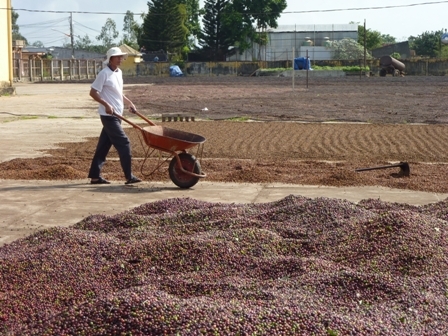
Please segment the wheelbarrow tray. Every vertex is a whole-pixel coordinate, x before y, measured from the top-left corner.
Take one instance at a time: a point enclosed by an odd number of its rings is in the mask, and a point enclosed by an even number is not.
[[[170,152],[183,151],[190,148],[205,142],[205,138],[199,135],[178,130],[169,128],[168,127],[153,125],[155,126],[148,126],[141,129],[144,139],[145,143],[150,147]]]

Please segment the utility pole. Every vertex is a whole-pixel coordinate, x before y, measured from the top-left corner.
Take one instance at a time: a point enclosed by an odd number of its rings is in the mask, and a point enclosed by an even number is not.
[[[72,54],[72,58],[74,58],[74,38],[73,27],[72,12],[70,12],[70,34],[71,42]]]

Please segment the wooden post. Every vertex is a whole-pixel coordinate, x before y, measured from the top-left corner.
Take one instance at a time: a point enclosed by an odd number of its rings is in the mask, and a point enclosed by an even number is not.
[[[366,68],[366,59],[367,55],[366,42],[366,20],[364,20],[364,72]]]
[[[61,60],[59,61],[60,73],[60,79],[62,82],[63,78],[63,60]]]
[[[34,59],[30,58],[29,61],[29,73],[30,81],[33,82],[33,67]]]
[[[306,51],[306,69],[307,73],[306,78],[306,86],[308,89],[309,77],[309,70],[310,64],[308,52],[308,48]]]
[[[294,65],[295,51],[295,47],[293,47],[292,60],[292,87],[293,91],[295,87],[295,74]]]
[[[43,59],[40,59],[40,69],[41,81],[44,81],[44,66]]]
[[[50,63],[51,79],[53,82],[54,78],[54,70],[53,61],[51,58]]]

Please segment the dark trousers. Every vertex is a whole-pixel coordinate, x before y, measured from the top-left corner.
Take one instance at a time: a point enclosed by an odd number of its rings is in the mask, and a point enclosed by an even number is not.
[[[121,121],[118,117],[112,116],[100,116],[103,127],[98,142],[97,146],[91,165],[88,177],[93,179],[101,177],[101,170],[106,160],[106,157],[112,145],[116,148],[125,177],[128,180],[132,178],[131,159],[131,153],[130,142],[123,129],[121,126]]]

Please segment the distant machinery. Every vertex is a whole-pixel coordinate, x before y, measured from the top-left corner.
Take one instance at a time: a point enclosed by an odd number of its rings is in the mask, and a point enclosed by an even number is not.
[[[387,74],[391,74],[393,76],[400,76],[404,74],[405,66],[403,63],[394,58],[390,56],[382,56],[380,59],[380,63],[381,69],[379,75],[384,78]]]

